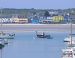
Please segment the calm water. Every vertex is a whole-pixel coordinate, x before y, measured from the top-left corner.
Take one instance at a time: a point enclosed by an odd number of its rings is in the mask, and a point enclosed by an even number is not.
[[[50,32],[52,33],[49,32],[53,38],[54,39],[38,39],[37,40],[36,35],[34,31],[32,32],[26,32],[16,33],[16,35],[14,40],[10,40],[9,44],[4,47],[2,51],[2,58],[61,58],[62,54],[62,51],[61,51],[64,47],[65,49],[65,45],[63,41],[64,39],[68,34],[69,33],[63,32],[54,33]]]

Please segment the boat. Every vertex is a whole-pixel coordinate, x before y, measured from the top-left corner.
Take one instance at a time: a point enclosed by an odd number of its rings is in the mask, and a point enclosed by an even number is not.
[[[45,32],[40,31],[36,31],[36,34],[37,38],[41,38],[52,39],[51,35],[50,34],[46,34]]]
[[[14,39],[15,35],[14,33],[10,33],[12,34],[8,33],[0,32],[0,39],[3,39],[4,40],[4,44],[8,44],[8,40],[10,39]]]
[[[1,30],[0,33],[0,48],[5,46],[4,45],[4,44],[8,44],[8,39],[14,39],[15,35],[14,33],[5,33],[5,32]],[[1,22],[1,29],[2,27],[2,20]],[[1,10],[1,12],[2,12],[2,11]]]
[[[62,49],[63,55],[62,53],[62,58],[75,58],[75,34],[72,34],[72,19],[71,22],[71,31],[70,29],[71,32],[68,37],[65,38],[64,41],[67,45],[65,49]]]
[[[64,39],[64,42],[70,42],[71,41],[71,37],[72,35],[72,40],[75,41],[75,34],[69,34],[69,36]]]
[[[14,39],[15,34],[13,33],[9,34],[11,33],[6,33],[1,30],[0,33],[0,38],[7,39]],[[1,20],[1,22],[1,29],[3,25],[2,22]],[[2,11],[1,9],[1,13],[2,15]]]
[[[0,38],[9,39],[14,39],[15,35],[14,33],[10,33],[12,34],[8,33],[0,32]]]
[[[62,49],[63,55],[62,53],[62,58],[75,58],[75,47],[70,48],[69,46],[68,48]]]
[[[8,39],[14,39],[15,35],[14,33],[10,33],[12,34],[8,34]]]
[[[0,49],[1,49],[5,46],[4,39],[0,38]]]
[[[71,46],[71,42],[73,47],[74,45],[75,47],[75,34],[71,34],[63,40],[65,41],[63,42],[66,42],[68,46]],[[72,42],[71,40],[71,35],[72,37]]]

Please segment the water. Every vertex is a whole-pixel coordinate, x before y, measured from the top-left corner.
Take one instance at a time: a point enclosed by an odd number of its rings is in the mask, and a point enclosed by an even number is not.
[[[34,31],[30,32],[17,32],[14,40],[10,40],[9,44],[4,47],[2,51],[2,58],[61,58],[62,54],[62,51],[61,51],[65,46],[64,41],[63,43],[64,38],[69,34],[65,32],[55,32],[57,33],[50,32],[52,33],[49,32],[53,38],[54,39],[38,39],[37,40],[36,35]]]

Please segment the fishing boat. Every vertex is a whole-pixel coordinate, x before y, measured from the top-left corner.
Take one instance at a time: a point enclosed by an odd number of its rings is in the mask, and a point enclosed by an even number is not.
[[[37,38],[41,38],[52,39],[51,35],[50,34],[46,34],[45,32],[40,31],[36,31],[36,34]]]

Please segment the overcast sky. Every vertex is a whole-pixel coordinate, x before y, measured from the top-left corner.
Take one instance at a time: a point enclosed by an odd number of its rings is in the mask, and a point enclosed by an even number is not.
[[[0,8],[36,8],[45,9],[43,8],[48,9],[48,8],[51,9],[61,9],[70,8],[74,8],[75,6],[75,0],[0,0]]]

